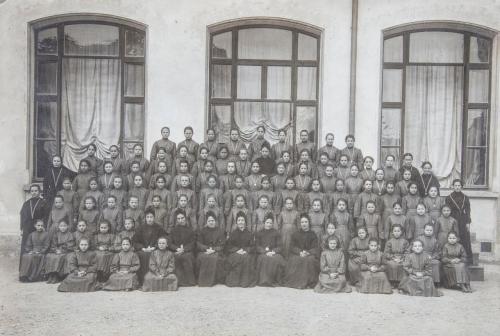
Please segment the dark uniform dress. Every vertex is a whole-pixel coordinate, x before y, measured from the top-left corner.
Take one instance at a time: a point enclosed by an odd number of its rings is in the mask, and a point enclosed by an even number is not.
[[[226,271],[226,285],[229,287],[250,287],[255,286],[255,265],[254,242],[254,238],[252,233],[246,229],[242,230],[238,229],[231,233],[229,238],[226,243],[226,246],[228,254],[225,265]],[[242,248],[246,253],[242,255],[236,252]]]
[[[424,296],[428,297],[433,296],[440,296],[440,294],[435,287],[432,276],[432,259],[427,253],[423,252],[418,254],[413,253],[406,255],[405,260],[403,265],[405,273],[404,277],[401,281],[399,287],[402,293],[413,296]],[[418,272],[424,273],[422,277],[417,277],[416,274]]]
[[[196,285],[196,280],[194,272],[194,267],[195,261],[194,257],[195,239],[195,233],[192,228],[186,225],[176,225],[172,230],[169,236],[168,248],[174,253],[175,259],[175,274],[177,277],[179,286],[192,286]],[[176,250],[182,246],[185,251],[181,254],[175,254]]]
[[[471,224],[471,211],[469,198],[462,192],[453,192],[445,198],[446,203],[451,209],[451,216],[457,221],[458,225],[458,232],[460,243],[464,248],[467,255],[466,258],[468,263],[470,263],[472,259],[472,249],[471,244],[470,233],[467,229],[467,224]]]
[[[287,287],[302,289],[309,288],[313,288],[318,281],[319,267],[318,259],[319,249],[318,237],[312,230],[305,231],[301,229],[293,234],[290,247],[290,256],[285,269],[285,273],[283,285]],[[300,256],[300,252],[305,250],[310,254],[304,257]]]
[[[112,273],[107,282],[104,284],[103,289],[112,291],[131,290],[138,288],[139,284],[138,277],[136,273],[140,267],[140,261],[138,255],[130,250],[126,252],[124,251],[115,254],[111,267],[111,271]],[[128,273],[119,273],[127,270]]]
[[[39,280],[42,272],[45,255],[47,253],[50,246],[50,239],[48,233],[44,231],[42,232],[34,231],[29,236],[26,243],[24,252],[21,256],[20,263],[19,276],[20,280],[35,281]]]
[[[320,259],[320,271],[318,283],[314,289],[315,292],[320,293],[328,293],[351,292],[351,287],[346,283],[345,272],[346,268],[345,259],[345,255],[342,249],[339,247],[334,250],[328,249],[322,252]],[[337,278],[331,278],[330,273],[338,273]]]
[[[281,255],[282,249],[282,241],[280,233],[276,229],[272,228],[270,229],[264,229],[257,233],[256,238],[257,265],[256,269],[257,281],[257,286],[279,286],[282,281],[285,263],[283,256]],[[268,256],[267,252],[275,252],[274,256]]]
[[[85,252],[80,251],[70,254],[68,258],[69,270],[69,274],[58,287],[58,291],[63,292],[90,292],[95,290],[96,286],[96,257],[95,252],[86,250]],[[82,276],[78,276],[78,272],[85,270],[86,274]]]
[[[383,252],[377,251],[373,252],[369,250],[362,255],[361,270],[361,275],[360,280],[357,284],[357,288],[358,292],[370,294],[392,294],[392,288],[387,278],[385,271]],[[377,267],[377,271],[373,272],[369,269],[373,266]]]
[[[149,271],[149,259],[151,252],[147,252],[142,250],[143,248],[152,247],[156,247],[158,238],[165,234],[161,226],[155,223],[151,224],[153,225],[144,224],[139,227],[136,231],[132,239],[133,246],[140,260],[140,268],[137,273],[138,276],[141,281],[146,273]]]
[[[175,259],[174,255],[171,251],[158,249],[151,253],[149,265],[149,272],[145,275],[142,291],[176,291],[178,287],[178,281],[175,272]]]
[[[225,231],[219,228],[215,227],[214,228],[204,227],[198,235],[197,244],[197,248],[198,252],[197,259],[198,286],[203,287],[211,287],[218,283],[224,283],[224,261],[223,252],[225,241]],[[207,254],[206,252],[209,247],[216,251],[211,254]]]
[[[22,206],[20,213],[20,228],[22,232],[21,247],[21,254],[25,253],[25,248],[26,242],[30,234],[35,230],[34,225],[37,219],[42,219],[46,224],[50,211],[50,207],[48,203],[43,199],[39,197],[33,197],[25,202]]]

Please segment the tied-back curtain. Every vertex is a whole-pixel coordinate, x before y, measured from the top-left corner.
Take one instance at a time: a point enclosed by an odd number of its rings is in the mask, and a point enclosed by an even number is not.
[[[62,109],[61,150],[64,165],[74,171],[78,170],[79,161],[86,156],[86,147],[93,142],[97,147],[97,156],[101,158],[107,156],[110,145],[118,143],[120,134],[121,77],[120,70],[120,61],[116,59],[99,59],[65,58],[63,62],[62,81]]]
[[[420,166],[422,161],[430,161],[433,165],[433,171],[443,187],[450,187],[453,179],[460,178],[461,168],[461,134],[463,90],[463,67],[459,66],[407,66],[405,117],[405,151],[413,153],[416,165]]]

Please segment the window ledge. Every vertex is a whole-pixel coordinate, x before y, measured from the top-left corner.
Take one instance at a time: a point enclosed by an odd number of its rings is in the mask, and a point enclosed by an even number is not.
[[[477,190],[464,189],[463,192],[468,196],[471,198],[496,199],[500,198],[499,197],[499,193],[490,191],[488,190]],[[454,190],[450,189],[441,189],[440,192],[441,196],[447,196]]]

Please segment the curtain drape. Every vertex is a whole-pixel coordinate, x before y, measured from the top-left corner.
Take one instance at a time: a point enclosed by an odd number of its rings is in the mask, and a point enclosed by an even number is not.
[[[460,178],[461,166],[461,134],[463,90],[463,68],[459,66],[407,66],[405,117],[405,151],[413,153],[416,166],[427,160],[433,164],[433,171],[440,181],[443,187],[449,187],[453,178]]]
[[[93,142],[97,147],[97,156],[101,158],[107,156],[110,145],[118,143],[120,132],[120,98],[121,86],[120,61],[116,59],[99,59],[65,58],[63,62],[62,81],[62,110],[61,149],[64,165],[73,171],[77,171],[79,161],[86,156],[86,147]]]

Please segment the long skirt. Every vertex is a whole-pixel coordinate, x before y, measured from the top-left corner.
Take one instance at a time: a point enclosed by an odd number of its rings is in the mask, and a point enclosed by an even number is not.
[[[45,254],[26,254],[21,255],[20,261],[19,278],[21,279],[25,279],[29,281],[37,281],[41,279],[44,264]]]
[[[469,271],[465,263],[460,262],[456,264],[447,264],[443,265],[443,281],[445,287],[450,288],[459,284],[470,284],[470,276]]]
[[[441,281],[441,263],[440,261],[436,259],[432,259],[432,277],[434,282],[436,283],[440,283]]]
[[[433,279],[431,276],[426,276],[418,278],[413,275],[406,275],[401,281],[399,287],[403,294],[413,296],[436,297],[441,295],[435,287]]]
[[[269,256],[262,254],[258,256],[256,269],[257,283],[258,286],[264,286],[275,287],[280,286],[283,278],[285,265],[286,263],[284,259],[281,255],[277,254],[273,256]]]
[[[341,242],[341,246],[343,246],[344,250],[347,250],[348,247],[351,239],[351,234],[348,227],[345,225],[341,225],[337,227],[335,233]]]
[[[230,254],[226,260],[225,264],[226,276],[225,282],[228,287],[250,287],[255,286],[255,256],[252,254],[239,254],[235,252]]]
[[[141,284],[143,280],[146,273],[149,272],[149,261],[151,253],[152,252],[146,252],[141,250],[136,252],[139,258],[140,262],[140,267],[137,273],[137,276],[140,282]]]
[[[169,274],[164,277],[156,275],[151,272],[149,272],[145,275],[143,285],[141,289],[143,291],[149,292],[164,291],[177,291],[178,287],[178,280],[176,274]]]
[[[292,235],[297,231],[297,229],[295,225],[288,224],[284,224],[282,228],[281,227],[281,232],[283,251],[283,256],[288,259],[291,240]]]
[[[121,273],[114,273],[110,275],[110,276],[107,282],[103,285],[103,290],[116,291],[137,289],[139,285],[138,275],[134,273],[129,273],[125,274]]]
[[[108,274],[109,274],[112,261],[113,257],[114,257],[114,253],[107,251],[97,251],[95,252],[96,258],[96,270],[102,272],[107,275]]]
[[[361,279],[356,285],[358,292],[362,293],[375,294],[392,294],[392,289],[391,285],[388,280],[385,272],[381,272],[361,271]]]
[[[60,284],[57,290],[61,292],[90,292],[95,291],[96,281],[96,273],[88,273],[84,276],[78,276],[71,272]]]
[[[361,280],[361,278],[360,259],[359,257],[354,257],[356,258],[350,258],[348,262],[348,272],[349,278],[351,285],[354,285]]]
[[[45,274],[53,273],[57,273],[61,276],[67,273],[66,271],[66,267],[67,261],[66,254],[62,253],[60,254],[52,253],[48,253],[45,258],[44,260],[44,264],[43,271]]]
[[[211,254],[199,253],[197,257],[197,263],[198,285],[200,287],[209,287],[213,286],[218,283],[224,283],[224,259],[216,253]]]
[[[193,254],[189,252],[190,253],[184,253],[179,255],[175,254],[175,274],[177,277],[179,286],[196,286],[196,280],[194,272],[194,258]]]
[[[329,274],[325,273],[320,273],[318,283],[314,289],[315,292],[320,293],[338,293],[342,292],[349,293],[352,291],[350,286],[348,285],[344,274],[340,274],[335,278],[331,278]]]
[[[390,260],[386,262],[386,274],[389,281],[401,281],[405,275],[405,273],[403,267],[402,262],[397,262],[393,260]]]
[[[310,288],[314,288],[318,280],[319,268],[319,261],[315,257],[311,255],[304,257],[297,255],[291,255],[286,265],[285,270],[285,275],[283,281],[283,285],[287,287],[295,288],[300,289]]]

